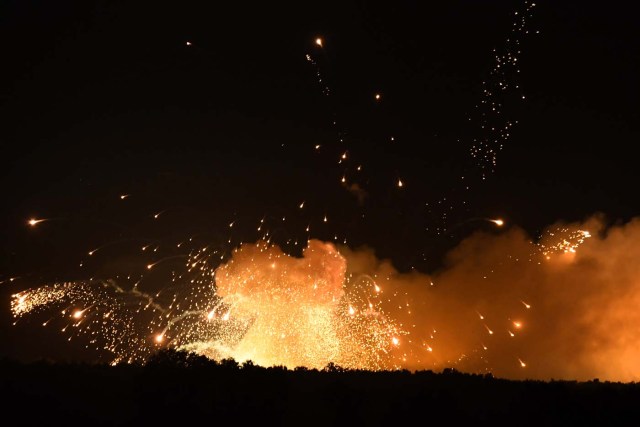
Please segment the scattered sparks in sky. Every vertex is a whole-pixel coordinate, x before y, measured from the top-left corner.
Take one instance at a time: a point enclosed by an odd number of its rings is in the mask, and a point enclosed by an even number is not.
[[[517,80],[520,70],[518,61],[521,53],[521,38],[528,33],[527,24],[532,15],[536,3],[525,3],[525,10],[521,13],[515,12],[511,34],[506,38],[503,50],[494,49],[494,65],[487,79],[483,81],[482,98],[480,102],[476,107],[475,117],[468,120],[477,123],[479,136],[473,139],[473,143],[470,149],[470,154],[476,161],[476,165],[482,172],[482,178],[495,171],[498,155],[511,135],[512,127],[518,122],[506,116],[505,106],[514,98],[522,100],[526,99]]]

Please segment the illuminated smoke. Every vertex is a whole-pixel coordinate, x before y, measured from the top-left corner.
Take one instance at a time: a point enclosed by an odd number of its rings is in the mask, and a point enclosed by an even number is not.
[[[455,367],[463,371],[488,372],[507,378],[576,379],[602,378],[627,381],[640,379],[640,313],[637,309],[640,303],[640,264],[636,261],[640,255],[640,218],[623,225],[606,228],[601,218],[595,217],[582,224],[559,224],[549,228],[538,242],[533,242],[521,229],[513,228],[500,235],[479,233],[463,241],[448,255],[446,268],[431,276],[418,273],[400,274],[387,262],[376,259],[372,251],[342,249],[352,274],[363,272],[377,275],[395,297],[381,305],[386,313],[408,328],[413,343],[405,367],[417,369]]]

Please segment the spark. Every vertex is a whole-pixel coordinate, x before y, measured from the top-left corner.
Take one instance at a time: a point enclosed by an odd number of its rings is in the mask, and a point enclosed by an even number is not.
[[[131,194],[123,194],[118,197],[122,200],[123,200],[131,196],[129,195]]]
[[[504,221],[501,219],[490,219],[489,221],[494,223],[499,227],[503,226],[504,225]]]
[[[323,39],[319,37],[315,39],[315,44],[320,47],[322,48],[323,46]]]
[[[381,98],[381,94],[377,93],[376,93],[374,97],[376,101],[379,101]]]
[[[400,179],[398,179],[397,186],[400,188],[402,188],[404,185],[403,181]]]
[[[33,227],[39,223],[46,221],[48,220],[46,219],[37,219],[33,218],[28,220],[28,224]]]
[[[519,358],[518,359],[518,360],[520,364],[521,367],[524,368],[527,366],[526,363]]]
[[[192,43],[190,41],[186,41],[185,45],[188,46],[192,46]]]
[[[524,305],[526,309],[530,309],[531,307],[531,305],[521,300],[520,302]]]

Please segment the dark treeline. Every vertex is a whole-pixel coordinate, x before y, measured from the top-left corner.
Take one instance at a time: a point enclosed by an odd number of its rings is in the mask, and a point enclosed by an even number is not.
[[[298,368],[291,370],[281,367],[262,368],[249,362],[239,364],[231,359],[217,362],[185,352],[163,351],[152,357],[146,365],[121,365],[115,366],[40,362],[28,364],[11,361],[0,361],[0,393],[5,416],[18,421],[17,425],[121,425],[140,424],[181,425],[192,422],[214,425],[220,423],[305,426],[310,425],[432,425],[436,422],[445,422],[449,425],[473,424],[478,425],[629,425],[640,419],[640,383],[553,381],[513,381],[494,378],[490,375],[463,374],[453,369],[446,369],[442,373],[398,371],[377,372],[346,370],[330,363],[323,371]]]

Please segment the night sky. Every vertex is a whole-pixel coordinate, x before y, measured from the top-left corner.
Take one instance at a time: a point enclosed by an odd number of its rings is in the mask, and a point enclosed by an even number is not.
[[[0,210],[0,281],[17,276],[17,281],[0,284],[1,355],[25,358],[67,355],[63,350],[43,349],[41,344],[65,341],[34,330],[30,344],[11,327],[10,294],[48,282],[103,277],[134,266],[129,241],[174,242],[193,236],[223,251],[264,236],[255,229],[263,218],[274,242],[296,255],[308,236],[353,247],[369,246],[401,270],[437,271],[447,251],[474,231],[501,232],[483,218],[503,218],[507,227],[520,226],[534,238],[555,221],[579,221],[599,211],[612,223],[628,221],[640,211],[636,149],[639,122],[640,28],[628,2],[539,1],[520,40],[517,83],[525,99],[518,102],[505,101],[502,113],[516,122],[497,157],[496,170],[481,181],[468,152],[478,130],[471,120],[495,61],[493,50],[503,50],[521,1],[468,1],[438,2],[319,2],[287,6],[269,3],[183,2],[167,5],[155,2],[6,2],[0,11],[0,38],[2,57],[0,104],[0,184],[4,198]],[[103,260],[78,267],[88,251],[110,242]],[[473,180],[471,191],[460,191],[459,176]],[[346,191],[342,176],[362,190]],[[28,218],[51,219],[29,228]],[[337,162],[346,151],[349,169]],[[311,54],[316,66],[304,57]]]

